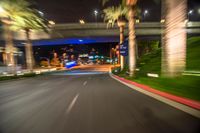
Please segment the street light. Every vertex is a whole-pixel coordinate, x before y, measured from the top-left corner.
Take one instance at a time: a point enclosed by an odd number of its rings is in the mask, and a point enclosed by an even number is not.
[[[79,20],[80,25],[81,24],[85,24],[85,22],[82,18],[81,20]]]
[[[190,19],[190,15],[192,15],[194,11],[195,10],[189,10],[188,15],[188,22]]]
[[[145,9],[144,14],[148,14],[149,13],[147,9],[146,11]]]
[[[191,10],[187,13],[190,14],[194,13],[193,12],[193,10]]]
[[[94,14],[97,15],[98,15],[98,11],[96,10],[94,10]]]
[[[140,20],[138,19],[136,19],[136,23],[140,23]]]
[[[148,10],[144,10],[143,16],[144,14],[144,18],[145,20],[145,16],[149,14],[149,11]]]
[[[48,21],[50,25],[55,25],[55,22],[51,20],[49,21]]]
[[[160,23],[165,23],[165,19],[161,19]]]
[[[44,16],[44,13],[42,11],[38,11],[38,13],[42,16]]]
[[[94,10],[95,20],[97,24],[98,11],[96,10]]]

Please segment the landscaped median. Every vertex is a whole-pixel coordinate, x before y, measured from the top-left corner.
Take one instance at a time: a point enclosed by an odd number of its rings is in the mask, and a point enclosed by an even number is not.
[[[161,55],[162,53],[160,48],[141,55],[137,61],[137,67],[136,72],[134,77],[129,77],[128,70],[128,66],[124,66],[126,67],[121,71],[120,72],[120,67],[116,67],[112,69],[113,76],[117,79],[142,89],[144,90],[161,96],[174,101],[188,106],[199,111],[200,109],[200,59],[199,61],[200,54],[199,49],[200,51],[200,37],[193,37],[188,39],[187,44],[187,49],[186,70],[180,76],[171,78],[162,76],[161,71]]]

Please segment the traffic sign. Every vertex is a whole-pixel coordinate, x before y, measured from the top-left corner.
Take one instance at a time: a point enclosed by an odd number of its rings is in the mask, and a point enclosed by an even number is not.
[[[128,56],[128,42],[126,40],[124,43],[120,45],[120,55],[124,56]]]

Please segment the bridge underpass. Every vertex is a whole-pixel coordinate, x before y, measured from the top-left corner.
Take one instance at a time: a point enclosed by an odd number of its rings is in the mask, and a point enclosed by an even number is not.
[[[48,45],[54,45],[73,44],[85,44],[100,43],[104,43],[119,42],[119,29],[116,25],[112,28],[107,28],[107,24],[103,23],[89,23],[81,25],[81,24],[70,23],[68,24],[57,24],[51,27],[48,34],[43,32],[38,32],[32,31],[31,36],[32,41],[33,39],[33,46]],[[158,22],[150,22],[146,23],[140,23],[136,24],[135,29],[136,27],[136,35],[138,40],[160,40],[161,34],[163,31],[163,24]],[[198,22],[189,22],[187,25],[187,30],[188,36],[200,35],[200,23]],[[25,37],[25,33],[21,32],[15,32],[14,35],[15,44],[18,46],[23,46],[26,38]],[[126,25],[124,34],[127,38],[128,34],[128,28]],[[1,35],[0,40],[3,40],[3,37]],[[1,45],[3,44],[2,42]]]

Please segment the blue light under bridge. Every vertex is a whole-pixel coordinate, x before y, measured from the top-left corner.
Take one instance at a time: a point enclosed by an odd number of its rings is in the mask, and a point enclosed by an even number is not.
[[[33,46],[37,46],[50,45],[60,45],[69,44],[74,45],[87,44],[102,43],[108,43],[119,42],[119,38],[117,37],[89,37],[85,38],[73,38],[59,39],[45,40],[41,40],[33,41]]]

